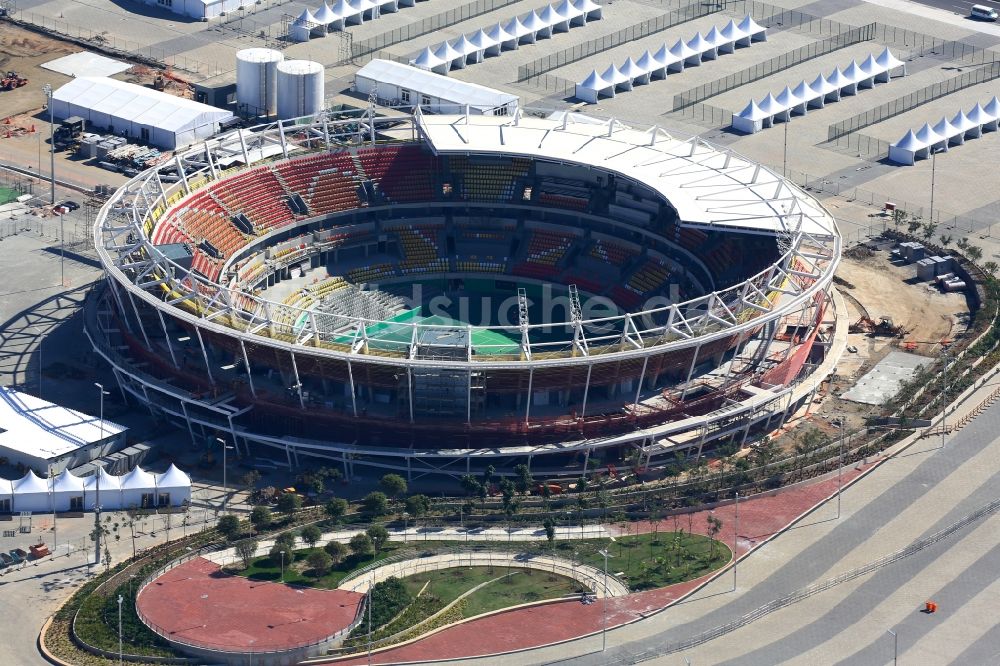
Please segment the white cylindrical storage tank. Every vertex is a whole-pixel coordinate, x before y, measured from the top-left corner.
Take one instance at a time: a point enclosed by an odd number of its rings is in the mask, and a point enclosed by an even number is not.
[[[323,109],[324,99],[324,68],[320,63],[302,60],[289,60],[277,64],[277,111],[279,119],[287,119],[318,114]]]
[[[239,111],[257,115],[265,115],[270,116],[276,114],[277,84],[277,65],[284,60],[284,55],[277,50],[262,48],[249,48],[237,51],[237,103]]]

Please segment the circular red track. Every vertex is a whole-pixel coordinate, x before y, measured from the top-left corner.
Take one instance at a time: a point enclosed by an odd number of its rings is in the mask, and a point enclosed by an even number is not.
[[[222,651],[279,651],[321,641],[352,624],[363,595],[354,592],[294,587],[278,583],[256,581],[222,572],[219,565],[202,558],[196,558],[165,573],[145,587],[137,597],[137,610],[157,632],[169,641]]]

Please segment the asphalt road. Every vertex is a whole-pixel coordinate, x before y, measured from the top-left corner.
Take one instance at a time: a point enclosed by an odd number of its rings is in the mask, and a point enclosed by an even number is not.
[[[963,14],[968,15],[972,5],[977,4],[991,7],[1000,11],[1000,1],[996,0],[975,0],[975,2],[968,0],[910,0],[916,3],[926,6],[944,10],[951,12],[957,12]]]

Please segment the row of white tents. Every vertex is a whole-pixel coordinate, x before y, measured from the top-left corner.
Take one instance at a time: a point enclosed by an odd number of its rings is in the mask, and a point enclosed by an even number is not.
[[[332,31],[345,29],[347,25],[360,24],[367,20],[378,19],[382,13],[396,12],[401,7],[414,7],[416,0],[338,0],[332,7],[325,2],[314,12],[307,8],[289,25],[289,36],[293,41],[302,42],[308,41],[311,36],[321,37]]]
[[[962,145],[966,138],[979,138],[983,132],[997,131],[1000,120],[1000,100],[995,96],[984,106],[978,103],[967,113],[961,110],[950,120],[943,116],[933,127],[926,123],[915,132],[911,129],[897,142],[890,145],[889,154],[890,161],[905,165],[913,165],[916,159],[929,157],[932,151],[946,151],[950,145]]]
[[[733,53],[738,46],[749,46],[754,42],[767,41],[766,29],[755,22],[748,14],[738,25],[733,19],[720,29],[715,27],[705,36],[700,32],[688,41],[679,39],[673,47],[668,48],[665,43],[654,54],[648,50],[635,60],[630,56],[620,69],[613,64],[600,74],[594,69],[588,77],[575,85],[575,98],[595,104],[600,96],[613,97],[617,90],[631,90],[635,85],[648,84],[652,78],[665,79],[669,71],[680,72],[687,66],[697,66],[704,60],[715,60],[720,54]]]
[[[409,64],[441,74],[446,74],[453,68],[461,69],[467,65],[481,63],[487,56],[499,56],[503,50],[516,50],[520,44],[534,43],[539,39],[552,37],[554,32],[567,32],[573,27],[586,25],[588,21],[601,19],[602,7],[591,0],[563,0],[559,5],[553,4],[539,10],[534,10],[523,17],[516,16],[509,20],[458,38],[452,42],[446,41],[436,45],[427,47],[415,58],[410,60]]]
[[[845,69],[835,68],[826,78],[821,74],[811,83],[801,82],[793,88],[787,86],[776,97],[770,93],[759,102],[751,100],[743,110],[733,116],[732,128],[747,133],[754,133],[771,126],[775,121],[789,122],[793,113],[805,115],[809,107],[822,108],[827,101],[839,101],[844,95],[856,95],[861,88],[872,88],[876,82],[891,82],[893,70],[902,69],[902,76],[906,76],[906,65],[887,49],[877,56],[871,54],[859,65],[854,59]]]
[[[25,511],[41,513],[92,510],[99,504],[103,510],[122,510],[132,508],[152,508],[160,506],[180,506],[191,501],[191,478],[172,464],[163,474],[152,474],[137,466],[123,476],[111,476],[102,467],[96,474],[86,477],[78,477],[66,470],[54,477],[43,479],[30,470],[19,480],[0,479],[0,506],[14,513]]]

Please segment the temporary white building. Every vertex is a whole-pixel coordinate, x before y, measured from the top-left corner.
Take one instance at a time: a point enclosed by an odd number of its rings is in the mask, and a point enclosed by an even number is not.
[[[84,496],[85,480],[72,474],[69,470],[64,470],[61,474],[52,480],[52,488],[51,501],[53,510],[57,512],[78,511],[82,510],[84,505]]]
[[[172,463],[165,472],[155,476],[158,506],[181,506],[191,501],[191,478]]]
[[[79,77],[62,86],[52,94],[53,114],[62,119],[78,115],[87,120],[88,127],[106,128],[117,134],[128,136],[159,147],[173,150],[210,137],[218,132],[220,123],[234,118],[231,112],[145,87],[105,77]]]
[[[119,451],[126,446],[126,428],[110,421],[101,422],[98,418],[51,403],[35,396],[6,387],[0,387],[0,455],[13,465],[22,465],[39,473],[60,473],[63,469],[81,466],[93,460]]]
[[[803,81],[793,87],[788,86],[775,97],[770,93],[757,104],[749,103],[744,109],[733,116],[732,127],[740,131],[752,133],[771,126],[774,121],[789,121],[793,114],[805,115],[809,106],[823,107],[826,101],[839,101],[842,94],[856,94],[860,88],[872,87],[876,81],[892,81],[891,71],[903,64],[886,49],[878,58],[871,55],[860,66],[854,60],[845,69],[835,68],[827,78],[821,74],[809,85]],[[996,106],[1000,113],[1000,99]]]
[[[600,96],[613,96],[616,90],[630,90],[636,85],[647,85],[654,79],[666,78],[669,72],[681,72],[687,66],[697,66],[704,60],[716,59],[720,54],[732,53],[737,45],[748,46],[752,43],[751,35],[731,21],[721,28],[715,27],[704,37],[700,32],[689,40],[678,39],[671,48],[664,44],[653,54],[648,49],[637,58],[629,56],[620,68],[613,64],[600,74],[595,70],[584,80],[576,84],[575,98],[594,104]]]
[[[121,477],[110,475],[101,467],[94,475],[85,478],[85,491],[84,506],[86,510],[93,510],[98,503],[103,509],[118,509],[122,508],[121,497]]]
[[[966,139],[980,137],[984,131],[995,131],[1000,121],[1000,101],[994,96],[985,107],[978,103],[967,113],[960,111],[950,120],[943,116],[933,127],[926,123],[916,131],[910,130],[898,141],[890,145],[888,157],[890,161],[903,165],[913,165],[917,159],[927,158],[934,151],[948,150],[949,144],[963,145]]]
[[[144,508],[153,508],[156,504],[156,484],[154,476],[137,465],[127,474],[120,478],[121,492],[121,506],[127,508],[131,507]]]
[[[0,513],[9,513],[12,511],[13,489],[13,485],[10,480],[0,478]]]
[[[518,110],[519,100],[517,96],[469,82],[454,79],[409,65],[387,60],[375,59],[363,66],[355,75],[355,89],[365,95],[376,89],[380,99],[399,102],[405,105],[419,105],[424,112],[461,114],[467,108],[472,114],[512,115]]]
[[[52,510],[49,495],[49,485],[48,481],[39,477],[29,470],[22,478],[13,482],[13,495],[12,510],[16,512],[28,511],[33,512],[43,512]]]

